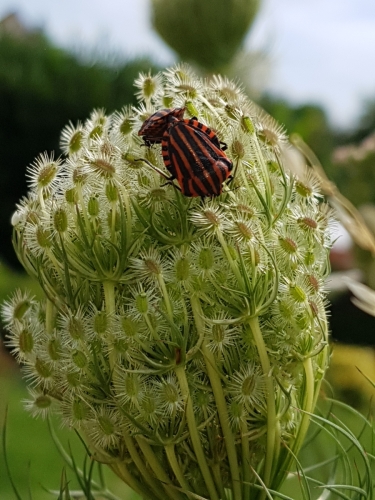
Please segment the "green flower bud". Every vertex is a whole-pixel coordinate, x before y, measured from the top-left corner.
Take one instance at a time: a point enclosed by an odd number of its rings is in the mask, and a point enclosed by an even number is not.
[[[118,190],[116,186],[110,183],[107,183],[105,189],[106,195],[109,202],[116,202],[118,199]]]
[[[77,203],[78,198],[77,195],[75,188],[72,188],[65,191],[65,198],[67,202],[68,203],[73,204]]]
[[[75,372],[71,371],[66,374],[66,380],[68,384],[68,386],[72,389],[79,387],[81,384],[81,377],[79,372]]]
[[[286,237],[284,238],[280,237],[279,239],[279,243],[281,247],[285,252],[289,254],[295,254],[298,248],[296,242],[294,241],[290,238]]]
[[[69,152],[72,154],[76,153],[81,149],[82,145],[83,136],[82,131],[81,132],[80,130],[75,133],[72,136],[69,143]]]
[[[52,375],[52,370],[48,364],[46,362],[39,358],[37,358],[34,365],[35,369],[39,376],[43,379],[47,379],[51,377]]]
[[[39,244],[41,248],[49,248],[51,245],[51,235],[50,231],[42,228],[43,227],[38,227],[36,234],[38,244]]]
[[[74,399],[72,405],[72,410],[73,416],[76,421],[84,421],[88,416],[88,410],[87,406],[82,400],[78,399]]]
[[[80,369],[82,369],[86,367],[87,363],[87,358],[85,354],[81,351],[79,350],[75,350],[72,354],[72,359],[75,365]]]
[[[183,256],[175,262],[175,269],[176,277],[177,281],[185,281],[189,279],[190,273],[190,260],[185,256]]]
[[[207,247],[203,247],[200,251],[198,257],[198,263],[199,268],[205,271],[207,271],[213,268],[215,262],[214,257],[214,255],[211,249]]]
[[[302,288],[297,285],[291,284],[289,288],[291,296],[292,296],[295,301],[300,302],[304,302],[306,299],[307,298],[305,293]]]
[[[20,334],[18,340],[20,352],[23,354],[28,354],[32,352],[34,345],[34,341],[32,333],[27,329],[23,329]]]
[[[67,230],[68,226],[68,220],[66,212],[63,208],[59,208],[54,214],[54,227],[58,233],[63,233]]]
[[[143,292],[143,293],[138,294],[135,298],[135,306],[139,313],[143,315],[147,314],[149,310],[149,302],[147,294]]]
[[[132,124],[130,120],[131,119],[125,118],[120,125],[119,129],[121,133],[125,136],[129,134],[132,130]]]
[[[198,117],[199,114],[197,109],[195,106],[192,101],[189,100],[185,102],[185,106],[189,115],[193,117]]]
[[[61,359],[61,345],[60,341],[56,338],[52,338],[49,342],[48,347],[48,353],[51,359],[51,360],[56,361],[60,359]]]
[[[49,396],[45,395],[40,395],[35,399],[34,404],[38,409],[42,410],[46,409],[50,407],[52,403],[52,399]]]
[[[22,300],[15,305],[13,314],[13,318],[17,320],[22,320],[22,319],[30,308],[31,304],[32,303],[28,300]]]
[[[255,130],[253,124],[251,120],[248,116],[243,116],[242,119],[242,127],[244,131],[250,134],[254,134]]]
[[[98,416],[98,423],[100,427],[100,429],[105,435],[109,436],[113,434],[115,430],[113,422],[106,416]]]
[[[93,217],[97,217],[99,214],[99,203],[97,197],[93,196],[89,199],[88,206],[88,214]]]
[[[98,311],[94,316],[93,327],[95,332],[99,335],[103,335],[106,331],[108,327],[108,317],[105,311]]]

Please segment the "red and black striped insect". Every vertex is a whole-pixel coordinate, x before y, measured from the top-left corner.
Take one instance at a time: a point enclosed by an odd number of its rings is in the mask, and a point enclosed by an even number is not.
[[[222,150],[216,143],[217,137],[215,142],[195,125],[196,120],[174,120],[164,134],[162,141],[162,154],[165,167],[171,174],[171,179],[176,179],[183,194],[189,197],[198,197],[217,196],[222,193],[222,185],[230,176],[233,165]]]
[[[146,146],[151,146],[152,144],[161,143],[164,133],[167,129],[171,121],[176,119],[178,120],[182,120],[186,108],[174,108],[170,109],[166,108],[156,112],[147,119],[143,123],[141,128],[138,133],[138,136],[143,136],[143,139]]]
[[[152,115],[144,123],[138,134],[143,135],[146,145],[153,143],[161,142],[163,159],[165,166],[172,176],[168,178],[164,173],[150,164],[156,170],[170,182],[176,179],[183,194],[189,197],[198,197],[217,196],[221,194],[223,182],[230,178],[233,163],[227,157],[223,150],[227,146],[220,142],[215,132],[194,118],[187,120],[180,118],[185,108],[177,108],[170,110],[165,109]],[[164,130],[161,140],[159,134]]]

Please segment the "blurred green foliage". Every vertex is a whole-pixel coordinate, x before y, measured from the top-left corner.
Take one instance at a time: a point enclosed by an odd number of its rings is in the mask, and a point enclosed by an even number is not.
[[[302,138],[313,150],[327,171],[328,175],[334,174],[331,170],[331,155],[337,141],[336,136],[329,123],[327,115],[322,107],[314,104],[306,104],[294,106],[284,99],[271,96],[267,94],[261,98],[259,104],[271,115],[284,125],[288,133],[298,133]]]
[[[0,37],[0,144],[1,155],[0,164],[1,173],[0,196],[2,207],[0,214],[0,257],[15,266],[16,261],[10,241],[11,237],[10,218],[19,199],[26,194],[25,169],[41,151],[59,151],[59,141],[60,131],[70,120],[74,123],[87,117],[93,108],[103,107],[110,111],[120,108],[126,104],[135,103],[133,83],[139,72],[156,68],[149,60],[119,61],[110,67],[101,61],[94,63],[82,60],[77,56],[55,47],[41,34],[33,34],[20,40],[5,34]]]
[[[375,203],[375,151],[362,158],[358,159],[349,156],[347,160],[335,165],[334,174],[335,172],[336,182],[342,194],[349,199],[354,205],[359,206],[365,203]]]
[[[22,498],[29,498],[29,489],[32,493],[32,498],[40,500],[50,500],[58,497],[44,490],[44,488],[58,490],[62,470],[65,465],[49,433],[47,422],[40,419],[35,419],[25,412],[22,401],[28,398],[27,390],[18,373],[18,369],[13,361],[7,359],[5,353],[0,352],[0,362],[2,366],[0,370],[0,427],[4,424],[6,406],[8,406],[6,450],[12,477]],[[83,460],[85,453],[82,445],[76,435],[67,429],[60,429],[60,422],[57,418],[52,420],[55,432],[67,451],[71,448],[78,467],[82,468]],[[105,475],[109,489],[124,500],[135,500],[140,498],[128,488],[110,471],[105,470]],[[4,457],[0,447],[0,500],[14,500],[15,498],[5,467]],[[80,489],[73,471],[67,469],[67,474],[70,490]]]
[[[375,132],[375,97],[366,99],[362,107],[363,111],[357,123],[350,129],[341,133],[338,139],[340,144],[357,143],[361,141],[367,137],[371,134]]]
[[[42,291],[40,286],[38,282],[33,278],[27,275],[23,272],[18,272],[13,270],[0,261],[0,305],[17,289],[28,290],[38,298],[42,298]]]
[[[193,63],[208,72],[225,72],[226,67],[231,63],[236,55],[243,47],[244,39],[252,24],[260,7],[261,0],[151,0],[153,26],[166,43],[176,52],[181,60]]]

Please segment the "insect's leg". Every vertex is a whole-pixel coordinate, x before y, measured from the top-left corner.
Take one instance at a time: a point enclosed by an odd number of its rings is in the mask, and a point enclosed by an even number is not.
[[[179,191],[182,192],[181,188],[174,183],[173,181],[174,177],[171,177],[170,180],[160,186],[160,187],[164,187],[170,185],[172,186]]]
[[[140,161],[141,161],[145,163],[155,171],[157,172],[169,182],[167,183],[171,183],[174,179],[176,177],[166,175],[163,171],[154,165],[146,159],[142,158],[138,158],[133,160],[137,162]]]

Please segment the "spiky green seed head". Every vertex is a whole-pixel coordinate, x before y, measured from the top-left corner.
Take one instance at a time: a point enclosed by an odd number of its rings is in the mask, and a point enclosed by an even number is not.
[[[107,116],[102,110],[94,111],[85,123],[64,128],[61,140],[64,157],[55,162],[43,155],[29,168],[30,192],[20,204],[14,217],[14,244],[19,258],[26,270],[40,280],[47,296],[40,302],[19,292],[3,306],[3,316],[9,330],[8,343],[23,366],[31,387],[30,411],[36,416],[57,410],[66,425],[80,430],[94,456],[113,467],[141,496],[149,498],[156,484],[155,498],[165,491],[174,498],[187,499],[186,487],[196,495],[218,500],[226,490],[229,498],[242,499],[242,491],[254,491],[244,485],[257,482],[252,469],[269,489],[279,488],[289,469],[290,458],[299,452],[327,362],[327,324],[323,280],[328,271],[327,258],[330,244],[328,211],[322,206],[320,193],[310,174],[299,180],[290,172],[282,151],[289,145],[285,133],[232,82],[217,77],[211,82],[200,79],[184,64],[156,76],[142,74],[136,83],[141,104]],[[220,197],[186,198],[175,182],[167,182],[160,172],[168,176],[158,143],[147,149],[137,133],[145,119],[165,106],[185,108],[216,133],[233,165],[233,181],[224,184]],[[163,474],[154,466],[161,463]]]

